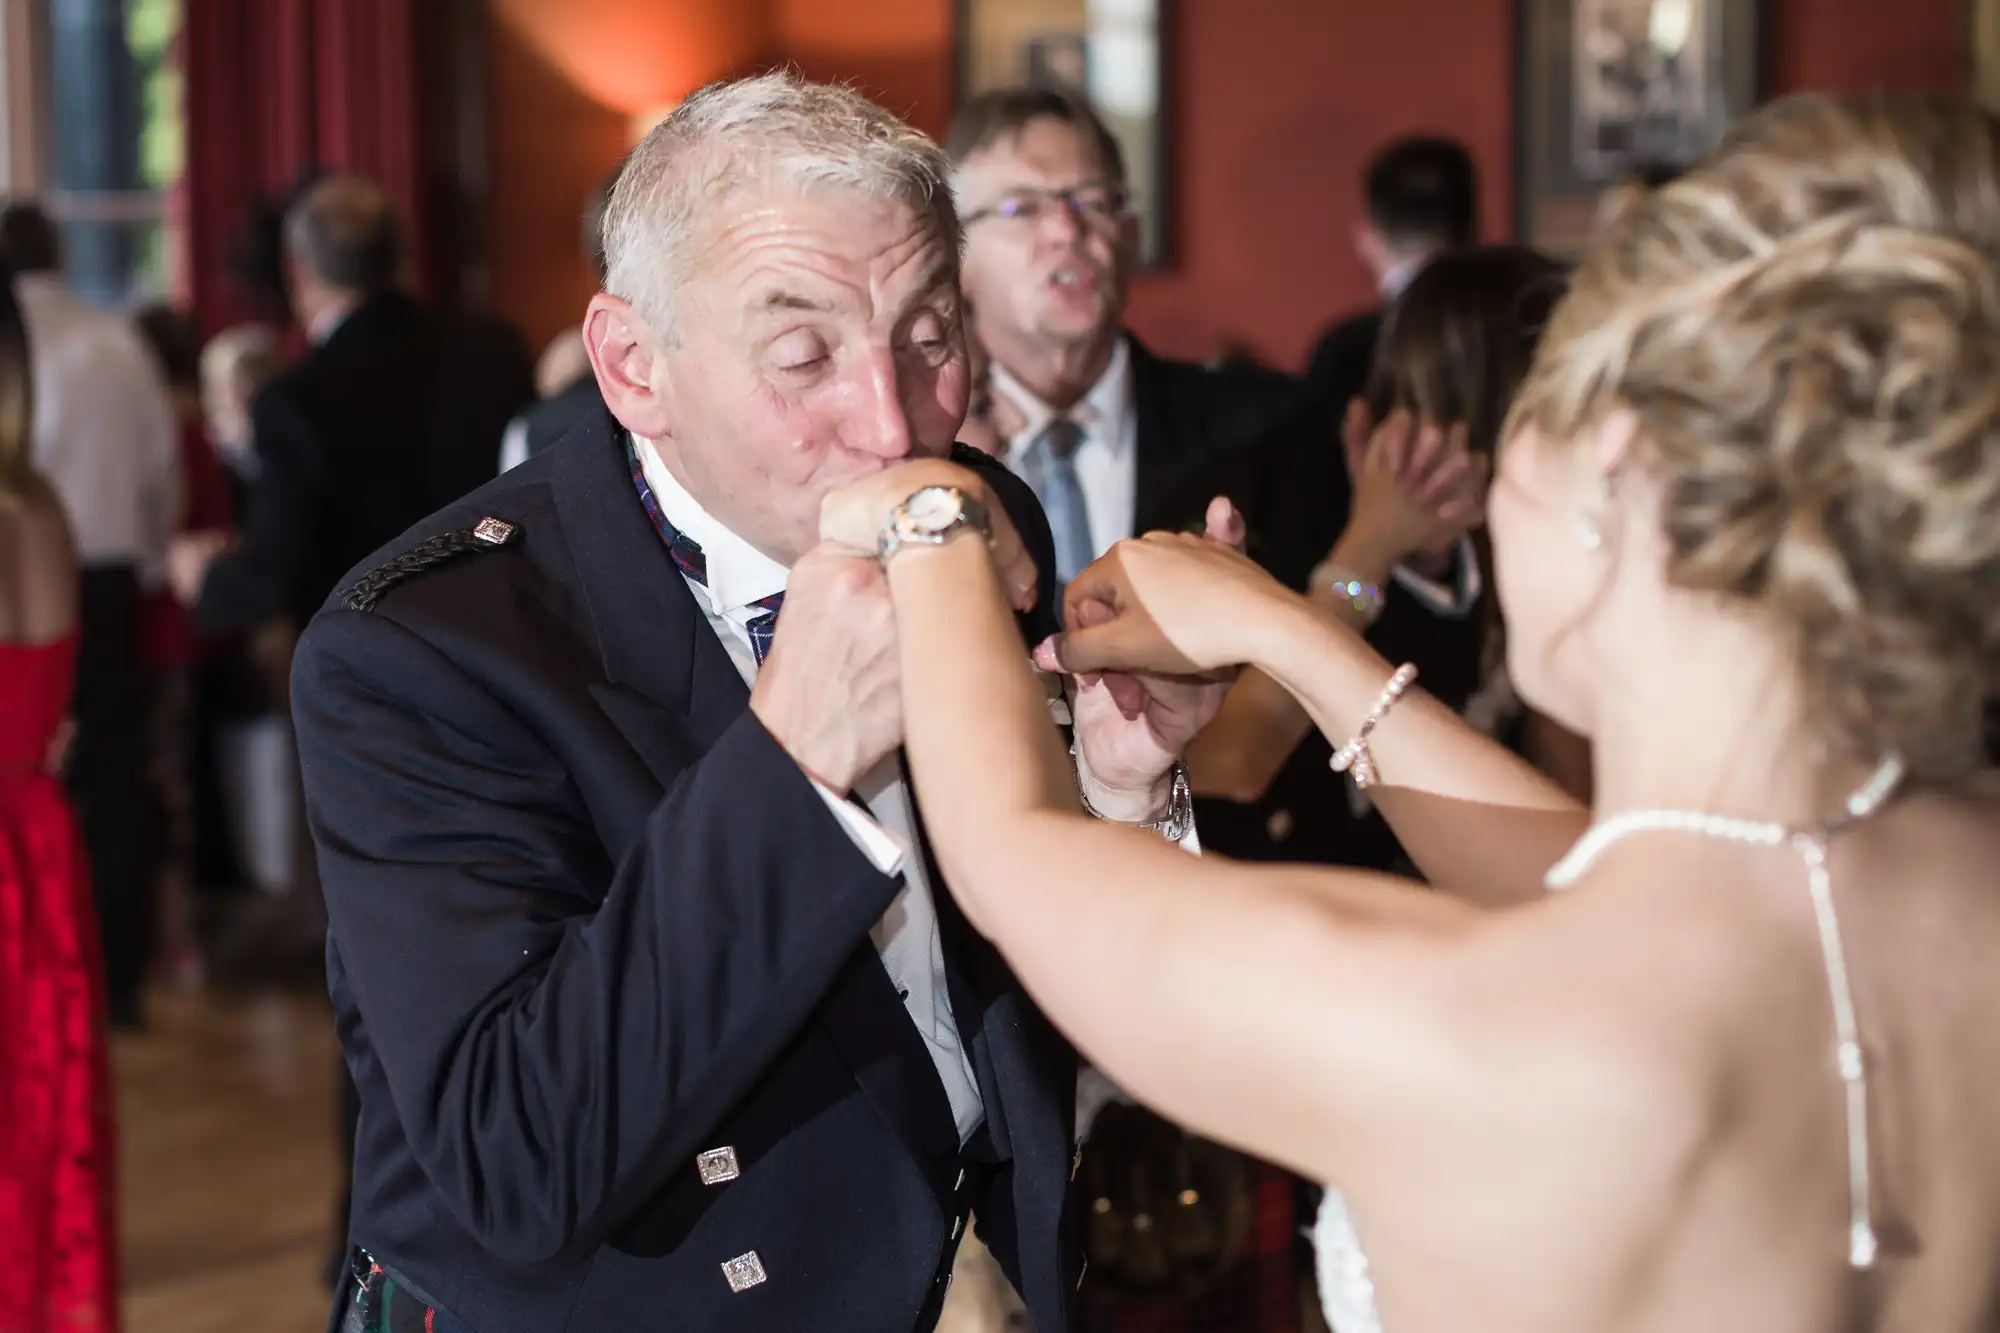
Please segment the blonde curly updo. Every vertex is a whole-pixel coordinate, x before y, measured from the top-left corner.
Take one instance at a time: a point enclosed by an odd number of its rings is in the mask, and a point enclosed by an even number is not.
[[[1864,762],[1899,752],[1920,776],[1949,777],[1977,763],[1980,713],[2000,665],[2000,121],[1974,105],[1944,97],[1796,98],[1775,103],[1741,123],[1702,167],[1644,200],[1599,242],[1556,312],[1505,434],[1532,423],[1548,441],[1575,440],[1617,406],[1631,409],[1643,428],[1643,465],[1662,481],[1672,582],[1745,600],[1794,635],[1816,727],[1829,742]]]

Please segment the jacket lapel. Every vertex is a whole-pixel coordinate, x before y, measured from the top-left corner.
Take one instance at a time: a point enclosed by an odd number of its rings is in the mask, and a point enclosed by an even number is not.
[[[1152,354],[1136,337],[1129,336],[1137,442],[1134,529],[1135,535],[1172,525],[1176,518],[1165,511],[1188,482],[1188,475],[1204,453],[1199,420],[1186,400],[1180,366]]]

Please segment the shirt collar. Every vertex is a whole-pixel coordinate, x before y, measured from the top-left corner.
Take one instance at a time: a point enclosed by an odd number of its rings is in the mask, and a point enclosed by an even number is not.
[[[1387,302],[1394,302],[1414,280],[1429,261],[1430,256],[1417,256],[1399,261],[1390,267],[1382,276],[1379,286],[1381,298]]]
[[[1133,391],[1129,340],[1120,335],[1104,372],[1073,408],[1064,414],[1047,404],[996,361],[989,368],[994,391],[1005,396],[1022,415],[1024,425],[1009,443],[1016,448],[1036,439],[1057,415],[1066,415],[1086,429],[1090,438],[1101,442],[1117,455],[1127,447],[1130,433],[1116,428],[1132,411]]]
[[[664,518],[674,529],[701,547],[706,567],[706,596],[715,613],[724,616],[786,589],[790,570],[749,543],[711,516],[664,464],[652,440],[634,436],[634,445],[643,473]]]
[[[360,303],[352,299],[345,299],[324,309],[311,323],[306,331],[309,342],[314,346],[323,346],[352,314]]]

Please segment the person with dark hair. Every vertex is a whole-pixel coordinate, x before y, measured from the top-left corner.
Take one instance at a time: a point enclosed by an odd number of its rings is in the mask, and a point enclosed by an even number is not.
[[[1370,273],[1383,303],[1393,302],[1434,255],[1474,243],[1478,229],[1478,174],[1469,150],[1456,139],[1419,135],[1390,142],[1370,159],[1363,174],[1364,215],[1353,236],[1353,247]],[[1363,389],[1382,320],[1380,308],[1338,322],[1323,333],[1308,359],[1307,381],[1337,414]]]
[[[148,777],[150,684],[145,648],[145,598],[163,583],[168,541],[178,527],[183,508],[178,429],[159,369],[131,321],[93,308],[64,285],[57,228],[37,203],[16,200],[0,211],[0,243],[18,272],[13,284],[27,326],[35,387],[34,464],[63,497],[82,563],[80,639],[76,696],[77,736],[68,775],[91,857],[112,1023],[135,1028],[142,1020],[141,992],[154,949],[158,814]]]
[[[1531,363],[1538,336],[1563,288],[1563,267],[1530,248],[1511,245],[1469,249],[1441,256],[1426,266],[1387,314],[1367,387],[1351,408],[1345,426],[1347,468],[1356,488],[1352,512],[1337,536],[1286,560],[1313,565],[1306,592],[1324,611],[1367,633],[1382,652],[1416,663],[1429,691],[1509,742],[1572,789],[1587,788],[1587,769],[1564,733],[1524,716],[1505,679],[1495,592],[1485,580],[1471,615],[1461,619],[1384,615],[1394,594],[1392,570],[1413,555],[1445,553],[1469,533],[1484,551],[1477,522],[1504,416]],[[1269,678],[1251,671],[1237,682],[1217,719],[1189,748],[1189,764],[1197,792],[1225,796],[1238,805],[1203,810],[1205,832],[1245,858],[1319,862],[1387,869],[1403,859],[1388,826],[1365,804],[1350,802],[1347,781],[1328,767],[1333,752],[1292,697]],[[1455,489],[1459,502],[1442,508],[1421,498]]]
[[[282,681],[291,641],[350,567],[466,486],[467,458],[490,458],[506,420],[527,396],[526,350],[508,347],[509,330],[482,319],[440,316],[401,290],[402,225],[387,191],[362,177],[334,176],[317,181],[292,205],[283,223],[289,303],[310,344],[308,353],[262,388],[251,404],[250,433],[256,461],[240,533],[206,532],[181,537],[172,554],[174,588],[208,636],[256,634],[256,655]],[[316,868],[310,847],[300,838],[292,876],[301,911],[318,913]],[[340,1138],[344,1155],[352,1150],[351,1122]],[[351,1111],[351,1085],[342,1102]]]
[[[0,939],[0,1200],[0,1290],[5,1292],[7,1328],[115,1333],[119,1325],[112,1103],[88,869],[76,818],[63,792],[64,736],[79,647],[79,569],[61,495],[34,466],[34,385],[22,314],[4,268],[0,268],[0,701]]]
[[[306,355],[263,389],[253,405],[251,430],[258,472],[239,538],[212,531],[183,539],[175,551],[176,591],[195,608],[197,623],[210,634],[239,633],[281,616],[302,624],[352,563],[459,490],[468,454],[494,449],[505,420],[527,395],[526,354],[483,321],[439,316],[399,289],[403,230],[392,200],[377,184],[355,177],[335,176],[317,182],[292,206],[284,225],[289,302],[311,345]]]
[[[56,225],[39,203],[32,200],[13,200],[0,207],[0,253],[17,277],[29,274],[58,272],[61,266],[61,243]]]

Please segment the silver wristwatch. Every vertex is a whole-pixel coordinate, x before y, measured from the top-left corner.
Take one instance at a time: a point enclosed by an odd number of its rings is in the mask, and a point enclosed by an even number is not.
[[[955,487],[929,486],[914,492],[892,512],[878,540],[878,553],[884,564],[904,545],[941,545],[963,530],[973,530],[990,539],[991,531],[984,503]]]

